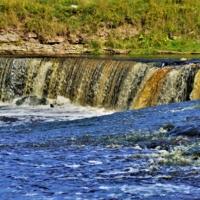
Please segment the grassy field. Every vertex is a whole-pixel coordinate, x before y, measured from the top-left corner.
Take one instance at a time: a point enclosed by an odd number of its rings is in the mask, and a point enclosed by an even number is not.
[[[159,50],[179,51],[183,52],[187,51],[200,52],[200,0],[122,0],[48,0],[0,0],[0,29],[7,29],[11,28],[35,32],[42,40],[46,37],[67,36],[70,34],[81,35],[86,38],[86,44],[96,50],[93,52],[100,53],[101,48],[109,48],[130,49],[130,53],[153,53]],[[102,33],[103,36],[98,36]]]

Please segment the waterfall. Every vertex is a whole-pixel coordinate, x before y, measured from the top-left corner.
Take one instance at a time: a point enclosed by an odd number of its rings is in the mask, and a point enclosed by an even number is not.
[[[10,98],[35,95],[52,99],[62,96],[68,98],[71,102],[79,104],[83,106],[103,107],[109,109],[119,110],[136,109],[144,107],[183,101],[200,98],[200,64],[196,63],[184,63],[177,65],[168,65],[164,67],[159,67],[158,63],[154,62],[143,62],[131,60],[86,58],[82,57],[50,58],[8,58],[4,57],[0,59],[0,99],[5,102]]]

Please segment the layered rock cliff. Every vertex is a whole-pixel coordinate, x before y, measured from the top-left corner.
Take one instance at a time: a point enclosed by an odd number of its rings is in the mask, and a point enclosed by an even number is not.
[[[88,40],[106,40],[106,37],[110,35],[107,30],[102,30],[98,32],[95,36],[89,36],[78,33],[76,34],[69,33],[68,35],[64,36],[47,37],[43,38],[35,33],[33,32],[27,32],[16,29],[9,29],[7,30],[0,30],[0,55],[46,55],[53,56],[51,55],[59,56],[71,54],[89,54],[94,50],[85,42]],[[103,54],[125,54],[129,53],[129,50],[109,48],[102,48],[101,50]]]

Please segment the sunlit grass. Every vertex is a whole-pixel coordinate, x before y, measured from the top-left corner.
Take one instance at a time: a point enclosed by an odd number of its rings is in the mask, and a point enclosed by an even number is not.
[[[16,28],[21,30],[34,32],[42,38],[59,35],[65,36],[70,33],[79,34],[84,33],[91,37],[97,32],[102,25],[109,31],[109,38],[105,41],[94,41],[102,47],[129,49],[131,53],[140,52],[146,54],[156,52],[156,50],[163,50],[190,51],[195,52],[200,51],[199,39],[200,29],[200,22],[199,18],[200,4],[199,0],[187,1],[163,0],[103,0],[98,1],[92,0],[8,0],[0,0],[0,29]],[[138,29],[138,33],[128,33],[124,35],[113,30],[127,24]],[[94,48],[94,54],[102,53],[97,48]],[[91,42],[87,41],[89,45],[93,45]]]

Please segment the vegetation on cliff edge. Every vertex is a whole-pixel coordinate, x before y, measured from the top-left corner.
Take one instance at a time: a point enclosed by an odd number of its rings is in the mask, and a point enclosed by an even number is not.
[[[10,29],[10,28],[22,30],[26,32],[34,32],[40,37],[41,41],[48,37],[62,36],[67,37],[73,34],[83,38],[83,44],[95,49],[94,53],[100,53],[101,48],[110,48],[129,49],[133,53],[141,52],[146,53],[152,53],[157,50],[184,51],[191,51],[195,52],[200,51],[200,14],[200,0],[194,0],[190,1],[186,0],[98,0],[33,0],[0,0],[0,29]]]

